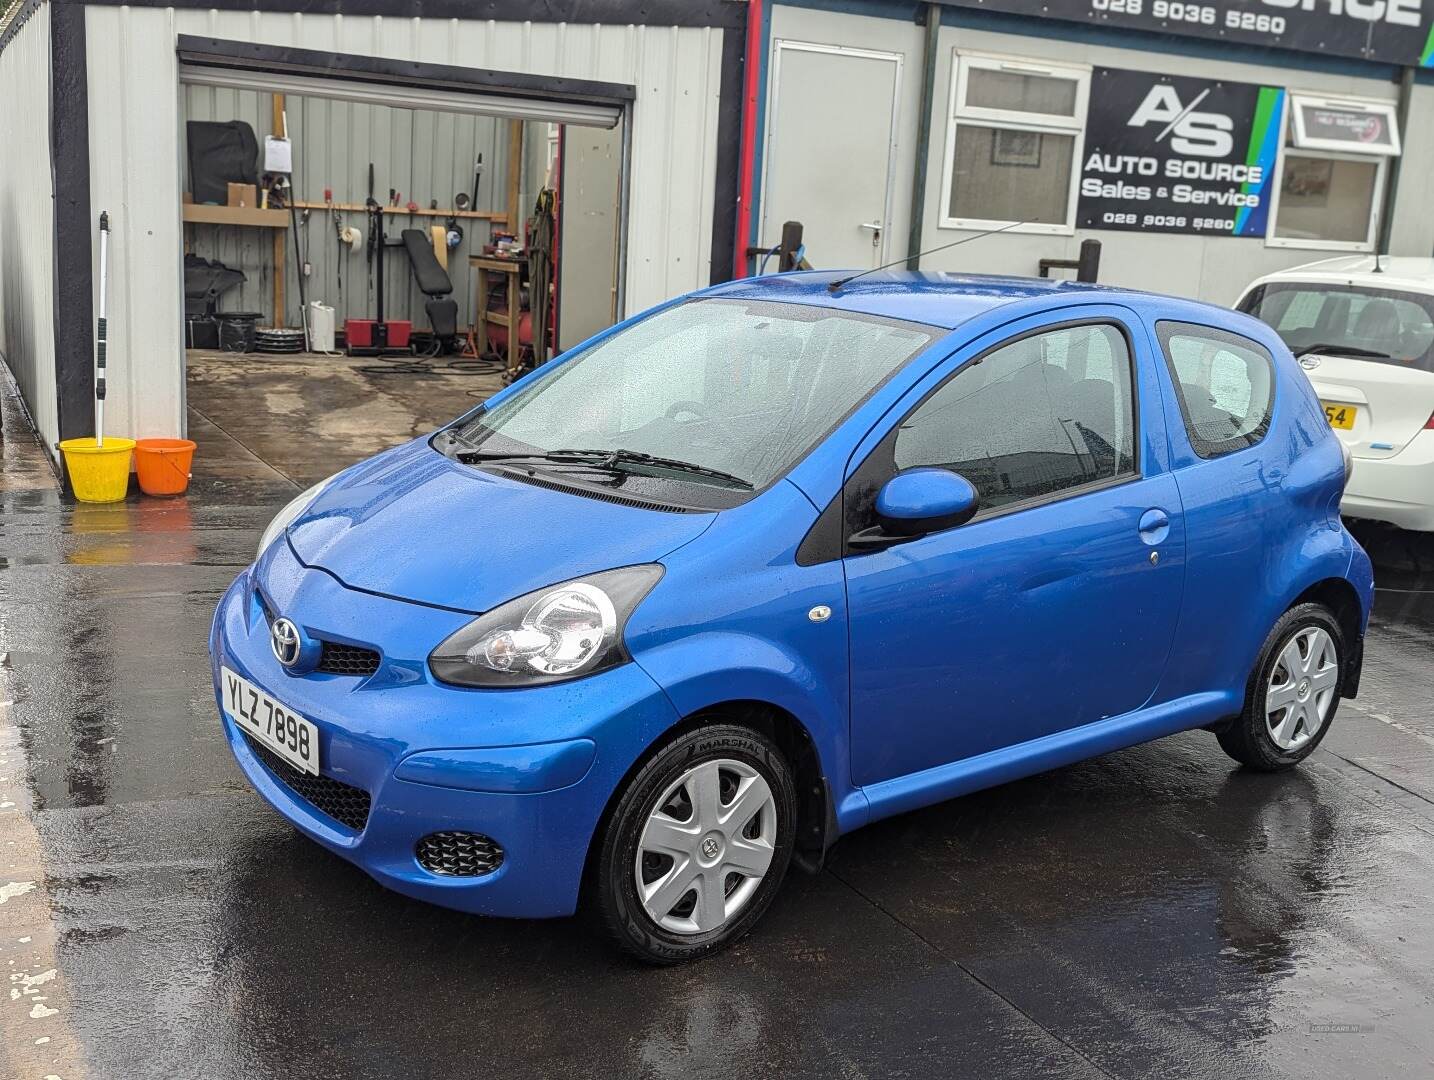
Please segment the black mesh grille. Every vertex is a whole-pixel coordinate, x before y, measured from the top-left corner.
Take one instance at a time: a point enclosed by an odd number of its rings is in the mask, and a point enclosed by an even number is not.
[[[370,649],[324,640],[317,672],[353,676],[368,676],[377,671],[380,661],[379,653]]]
[[[457,831],[444,831],[427,835],[418,842],[416,856],[421,866],[433,873],[448,876],[473,877],[491,873],[501,865],[504,851],[494,840],[481,834]]]
[[[273,774],[296,794],[320,811],[355,832],[363,831],[369,815],[371,799],[367,791],[322,775],[315,776],[300,771],[245,733],[244,737],[249,747]]]

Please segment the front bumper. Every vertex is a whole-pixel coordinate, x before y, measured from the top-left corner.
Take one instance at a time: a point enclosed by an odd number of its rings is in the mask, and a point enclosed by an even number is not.
[[[221,724],[239,766],[256,790],[301,831],[398,892],[448,907],[489,915],[542,918],[573,913],[589,846],[609,799],[632,763],[677,718],[664,692],[634,663],[587,678],[523,690],[467,690],[436,683],[427,672],[426,653],[471,616],[349,590],[325,572],[302,566],[282,540],[230,586],[216,612],[210,644]],[[370,811],[362,828],[346,827],[300,795],[263,762],[223,705],[219,673],[227,665],[317,725],[322,774],[370,794]],[[383,659],[370,677],[288,673],[274,658],[259,593],[272,611],[300,623],[314,637],[378,649]],[[423,836],[443,830],[483,833],[501,845],[505,855],[498,869],[479,877],[446,877],[424,869],[414,850]]]
[[[1388,522],[1402,528],[1417,531],[1434,531],[1434,430],[1422,430],[1396,455],[1384,458],[1356,458],[1352,474],[1341,502],[1341,512],[1344,516]]]

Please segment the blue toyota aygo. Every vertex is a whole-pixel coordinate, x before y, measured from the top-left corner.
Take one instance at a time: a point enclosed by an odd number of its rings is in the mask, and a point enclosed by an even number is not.
[[[351,466],[281,510],[217,609],[210,645],[224,733],[248,781],[306,835],[407,896],[486,916],[561,917],[589,905],[623,947],[653,963],[708,955],[745,934],[766,910],[791,863],[814,871],[839,835],[890,815],[1187,729],[1209,729],[1233,759],[1254,770],[1285,770],[1309,755],[1327,732],[1340,698],[1355,695],[1373,587],[1371,564],[1337,513],[1350,464],[1303,372],[1271,328],[1241,314],[1167,297],[1045,280],[896,273],[847,282],[827,273],[742,280],[681,298],[621,324],[539,369],[440,431]]]

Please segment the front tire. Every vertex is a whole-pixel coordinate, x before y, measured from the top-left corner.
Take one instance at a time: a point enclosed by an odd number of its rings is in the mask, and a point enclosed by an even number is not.
[[[792,769],[779,749],[761,733],[733,725],[714,725],[685,734],[661,750],[633,777],[620,797],[602,837],[596,870],[596,904],[608,931],[622,948],[649,963],[664,965],[695,959],[719,951],[745,935],[771,903],[790,863],[795,834],[796,800]]]
[[[1309,603],[1296,606],[1284,614],[1267,637],[1248,686],[1244,710],[1217,738],[1224,752],[1243,765],[1261,771],[1277,771],[1293,767],[1313,752],[1327,733],[1335,715],[1342,689],[1346,647],[1343,633],[1331,612],[1321,604]]]

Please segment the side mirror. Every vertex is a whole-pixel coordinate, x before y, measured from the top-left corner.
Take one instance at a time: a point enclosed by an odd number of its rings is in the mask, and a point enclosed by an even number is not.
[[[969,521],[979,510],[979,494],[968,480],[953,470],[935,467],[921,467],[903,471],[890,478],[878,492],[875,509],[881,529],[888,537],[911,538],[960,526]]]

